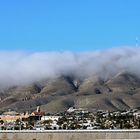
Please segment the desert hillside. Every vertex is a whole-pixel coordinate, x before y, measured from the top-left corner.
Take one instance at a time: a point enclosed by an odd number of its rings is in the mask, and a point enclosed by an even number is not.
[[[126,72],[122,72],[117,74],[108,80],[104,80],[100,78],[95,75],[88,78],[82,79],[75,78],[74,76],[62,76],[58,78],[44,80],[32,83],[28,85],[22,86],[15,86],[2,90],[0,94],[0,111],[4,111],[10,109],[22,112],[25,111],[31,111],[35,110],[37,106],[40,106],[43,111],[50,112],[54,112],[63,111],[72,106],[86,108],[92,111],[96,109],[113,110],[122,110],[132,108],[139,108],[140,106],[139,102],[140,98],[140,79],[134,75]]]

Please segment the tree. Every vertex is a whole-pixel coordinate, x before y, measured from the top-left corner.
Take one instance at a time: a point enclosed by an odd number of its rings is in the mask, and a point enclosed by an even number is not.
[[[46,120],[42,123],[46,124],[50,124],[54,122],[50,119],[48,120]]]
[[[0,120],[0,124],[3,124],[5,122],[2,120]]]

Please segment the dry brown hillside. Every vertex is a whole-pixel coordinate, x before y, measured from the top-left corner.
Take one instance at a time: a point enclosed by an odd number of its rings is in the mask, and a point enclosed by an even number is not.
[[[132,108],[140,108],[139,100],[140,102],[140,79],[132,74],[126,73],[122,72],[124,73],[119,73],[111,78],[105,81],[96,76],[92,76],[88,78],[82,80],[71,76],[62,76],[56,79],[52,79],[36,82],[32,84],[24,86],[17,86],[6,89],[1,91],[0,96],[0,111],[4,111],[10,109],[8,108],[21,112],[29,110],[30,111],[35,110],[37,106],[41,106],[41,110],[48,112],[54,112],[63,111],[72,106],[78,107],[82,107],[87,108],[91,110],[97,109],[112,110],[122,110]]]

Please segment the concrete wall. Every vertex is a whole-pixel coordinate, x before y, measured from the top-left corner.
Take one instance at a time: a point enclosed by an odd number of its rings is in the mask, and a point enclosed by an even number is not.
[[[135,139],[139,139],[140,140],[140,131],[138,130],[99,130],[85,131],[81,130],[77,131],[59,131],[55,130],[57,131],[0,131],[0,140],[101,140],[105,139],[110,140],[114,140],[118,139],[119,140],[123,139],[124,140],[129,139],[133,140]]]

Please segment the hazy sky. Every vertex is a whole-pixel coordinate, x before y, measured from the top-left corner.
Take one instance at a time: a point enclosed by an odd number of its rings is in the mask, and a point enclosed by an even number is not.
[[[98,49],[114,47],[114,46],[135,45],[135,38],[140,36],[140,0],[1,0],[0,3],[0,50],[16,50],[39,51],[64,51],[68,50],[73,51],[88,51]]]

